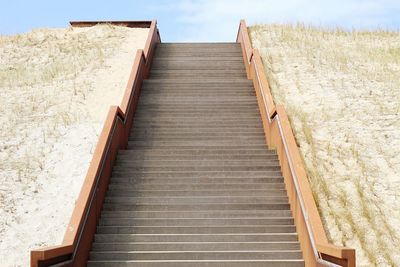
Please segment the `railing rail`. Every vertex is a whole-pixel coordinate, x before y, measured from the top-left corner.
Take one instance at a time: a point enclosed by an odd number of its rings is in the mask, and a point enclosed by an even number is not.
[[[138,22],[132,21],[119,21],[115,22],[111,21],[97,22],[70,22],[73,27],[86,27],[95,25],[101,23],[108,23],[130,27],[145,27],[149,28],[149,32],[146,42],[145,51],[139,49],[136,54],[129,79],[122,102],[120,106],[111,106],[101,133],[83,185],[64,237],[64,239],[61,245],[31,251],[31,267],[37,267],[48,266],[56,264],[59,266],[84,266],[87,260],[98,221],[114,163],[118,150],[126,147],[128,139],[129,132],[133,123],[133,119],[143,79],[147,78],[150,68],[156,43],[161,41],[155,20]]]
[[[255,88],[258,102],[263,123],[266,140],[269,147],[276,149],[281,165],[289,200],[300,242],[306,266],[346,266],[351,267],[355,266],[355,250],[350,248],[336,246],[329,243],[320,218],[312,193],[301,157],[284,107],[280,105],[276,106],[273,100],[271,93],[258,50],[252,48],[245,21],[241,20],[239,27],[237,38],[237,42],[241,44],[243,56],[246,67],[247,77],[252,80]]]

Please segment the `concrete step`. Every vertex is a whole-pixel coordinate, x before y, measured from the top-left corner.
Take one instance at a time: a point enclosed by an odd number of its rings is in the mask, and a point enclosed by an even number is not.
[[[266,217],[264,218],[139,218],[102,218],[98,225],[105,226],[111,226],[115,225],[122,226],[181,226],[204,225],[204,226],[211,225],[222,225],[226,226],[233,225],[293,225],[293,218]]]
[[[148,182],[144,183],[138,183],[136,182],[130,183],[128,188],[134,190],[210,190],[214,189],[219,190],[237,190],[242,189],[246,190],[257,189],[286,189],[282,179],[280,179],[280,182],[262,183],[239,183],[234,180],[224,183],[211,182],[207,183],[191,183],[193,184],[185,183],[186,184],[178,183],[152,183]],[[109,190],[119,190],[126,189],[128,185],[122,182],[120,183],[109,183]]]
[[[231,210],[289,210],[289,203],[274,203],[248,204],[238,203],[240,204],[232,203],[227,203],[197,204],[136,204],[104,203],[103,208],[104,210],[113,211],[178,211],[208,211]]]
[[[104,261],[90,260],[88,263],[88,267],[244,267],[242,266],[251,267],[263,267],[267,266],[276,267],[304,267],[304,260],[300,259],[290,259],[278,260],[274,259],[270,260],[265,260],[178,260],[131,260],[127,261],[111,260]]]
[[[102,234],[156,234],[154,235],[163,234],[226,234],[249,233],[295,233],[295,226],[291,225],[264,225],[266,226],[258,225],[252,225],[244,226],[246,225],[230,226],[205,226],[198,225],[194,226],[134,226],[136,227],[128,226],[97,226],[97,233]]]
[[[109,243],[114,242],[184,242],[294,242],[298,241],[298,237],[296,233],[255,233],[253,234],[248,233],[244,234],[215,234],[211,235],[207,234],[163,234],[159,235],[133,234],[95,234],[95,242]]]
[[[102,211],[101,218],[122,218],[126,217],[141,218],[207,218],[237,218],[248,217],[252,218],[265,217],[291,217],[291,210],[220,210],[216,211],[157,211],[151,212],[153,211]]]
[[[189,197],[185,196],[181,197],[163,197],[162,199],[158,197],[126,197],[121,196],[115,197],[111,196],[107,196],[104,200],[105,203],[122,204],[163,204],[167,205],[170,204],[210,204],[214,203],[229,204],[253,204],[276,203],[287,203],[288,201],[287,196],[233,196],[195,196]]]
[[[185,190],[131,190],[127,188],[126,190],[109,190],[106,196],[127,196],[146,197],[144,196],[152,197],[156,196],[161,197],[170,197],[175,196],[179,197],[184,196],[286,196],[286,191],[282,190],[193,190],[189,191]]]
[[[92,246],[92,251],[182,251],[235,251],[258,250],[269,250],[273,251],[278,250],[300,250],[299,242],[164,242],[160,243],[150,242],[109,243],[110,242],[104,243],[95,242]]]

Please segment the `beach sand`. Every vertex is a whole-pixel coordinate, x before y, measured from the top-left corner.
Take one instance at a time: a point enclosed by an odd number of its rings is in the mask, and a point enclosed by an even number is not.
[[[345,245],[356,249],[358,266],[400,266],[400,71],[400,33],[383,31],[366,32],[358,31],[348,32],[338,29],[323,29],[298,25],[256,25],[249,28],[253,46],[260,51],[275,102],[285,105],[302,155],[304,159],[309,178],[328,238],[337,245]]]
[[[143,49],[149,29],[135,29],[103,25],[89,28],[40,29],[24,34],[0,37],[0,252],[1,266],[28,266],[30,250],[61,243],[100,133],[110,106],[120,104],[128,79],[137,49]]]

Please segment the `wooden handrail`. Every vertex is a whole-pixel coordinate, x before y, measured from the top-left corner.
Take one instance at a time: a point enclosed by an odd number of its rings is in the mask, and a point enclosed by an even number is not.
[[[92,26],[101,23],[108,23],[133,27],[133,25],[144,25],[144,23],[150,28],[146,43],[146,51],[139,49],[136,54],[124,96],[120,106],[111,106],[104,125],[85,179],[64,237],[62,244],[58,246],[44,248],[31,251],[31,266],[36,267],[49,266],[53,264],[59,264],[59,266],[85,266],[98,221],[114,163],[118,150],[127,146],[129,132],[133,123],[133,119],[139,95],[143,80],[146,76],[152,62],[155,44],[161,41],[160,39],[155,20],[149,22],[71,22],[71,25],[81,27]]]
[[[354,267],[356,263],[355,259],[356,257],[354,248],[341,247],[329,244],[324,228],[313,197],[311,189],[300,153],[295,140],[291,126],[284,107],[280,105],[276,106],[273,100],[259,52],[252,48],[245,21],[241,19],[237,37],[237,42],[241,44],[244,61],[248,78],[252,80],[255,88],[267,143],[270,148],[276,149],[279,159],[288,195],[290,205],[293,215],[303,253],[303,257],[307,266],[343,266]]]

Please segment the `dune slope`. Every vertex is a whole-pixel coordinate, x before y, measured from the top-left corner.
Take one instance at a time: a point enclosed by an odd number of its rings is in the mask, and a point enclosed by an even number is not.
[[[0,257],[2,266],[29,266],[29,250],[42,246],[55,245],[61,242],[83,181],[110,105],[119,105],[125,88],[137,49],[144,47],[149,29],[132,29],[107,25],[102,25],[89,28],[39,29],[19,36],[0,36]]]
[[[314,194],[328,237],[333,243],[356,248],[358,266],[400,266],[400,74],[400,32],[375,31],[371,32],[333,30],[308,27],[301,25],[256,25],[249,28],[253,46],[259,49],[275,101],[286,106],[301,153],[304,159]]]

